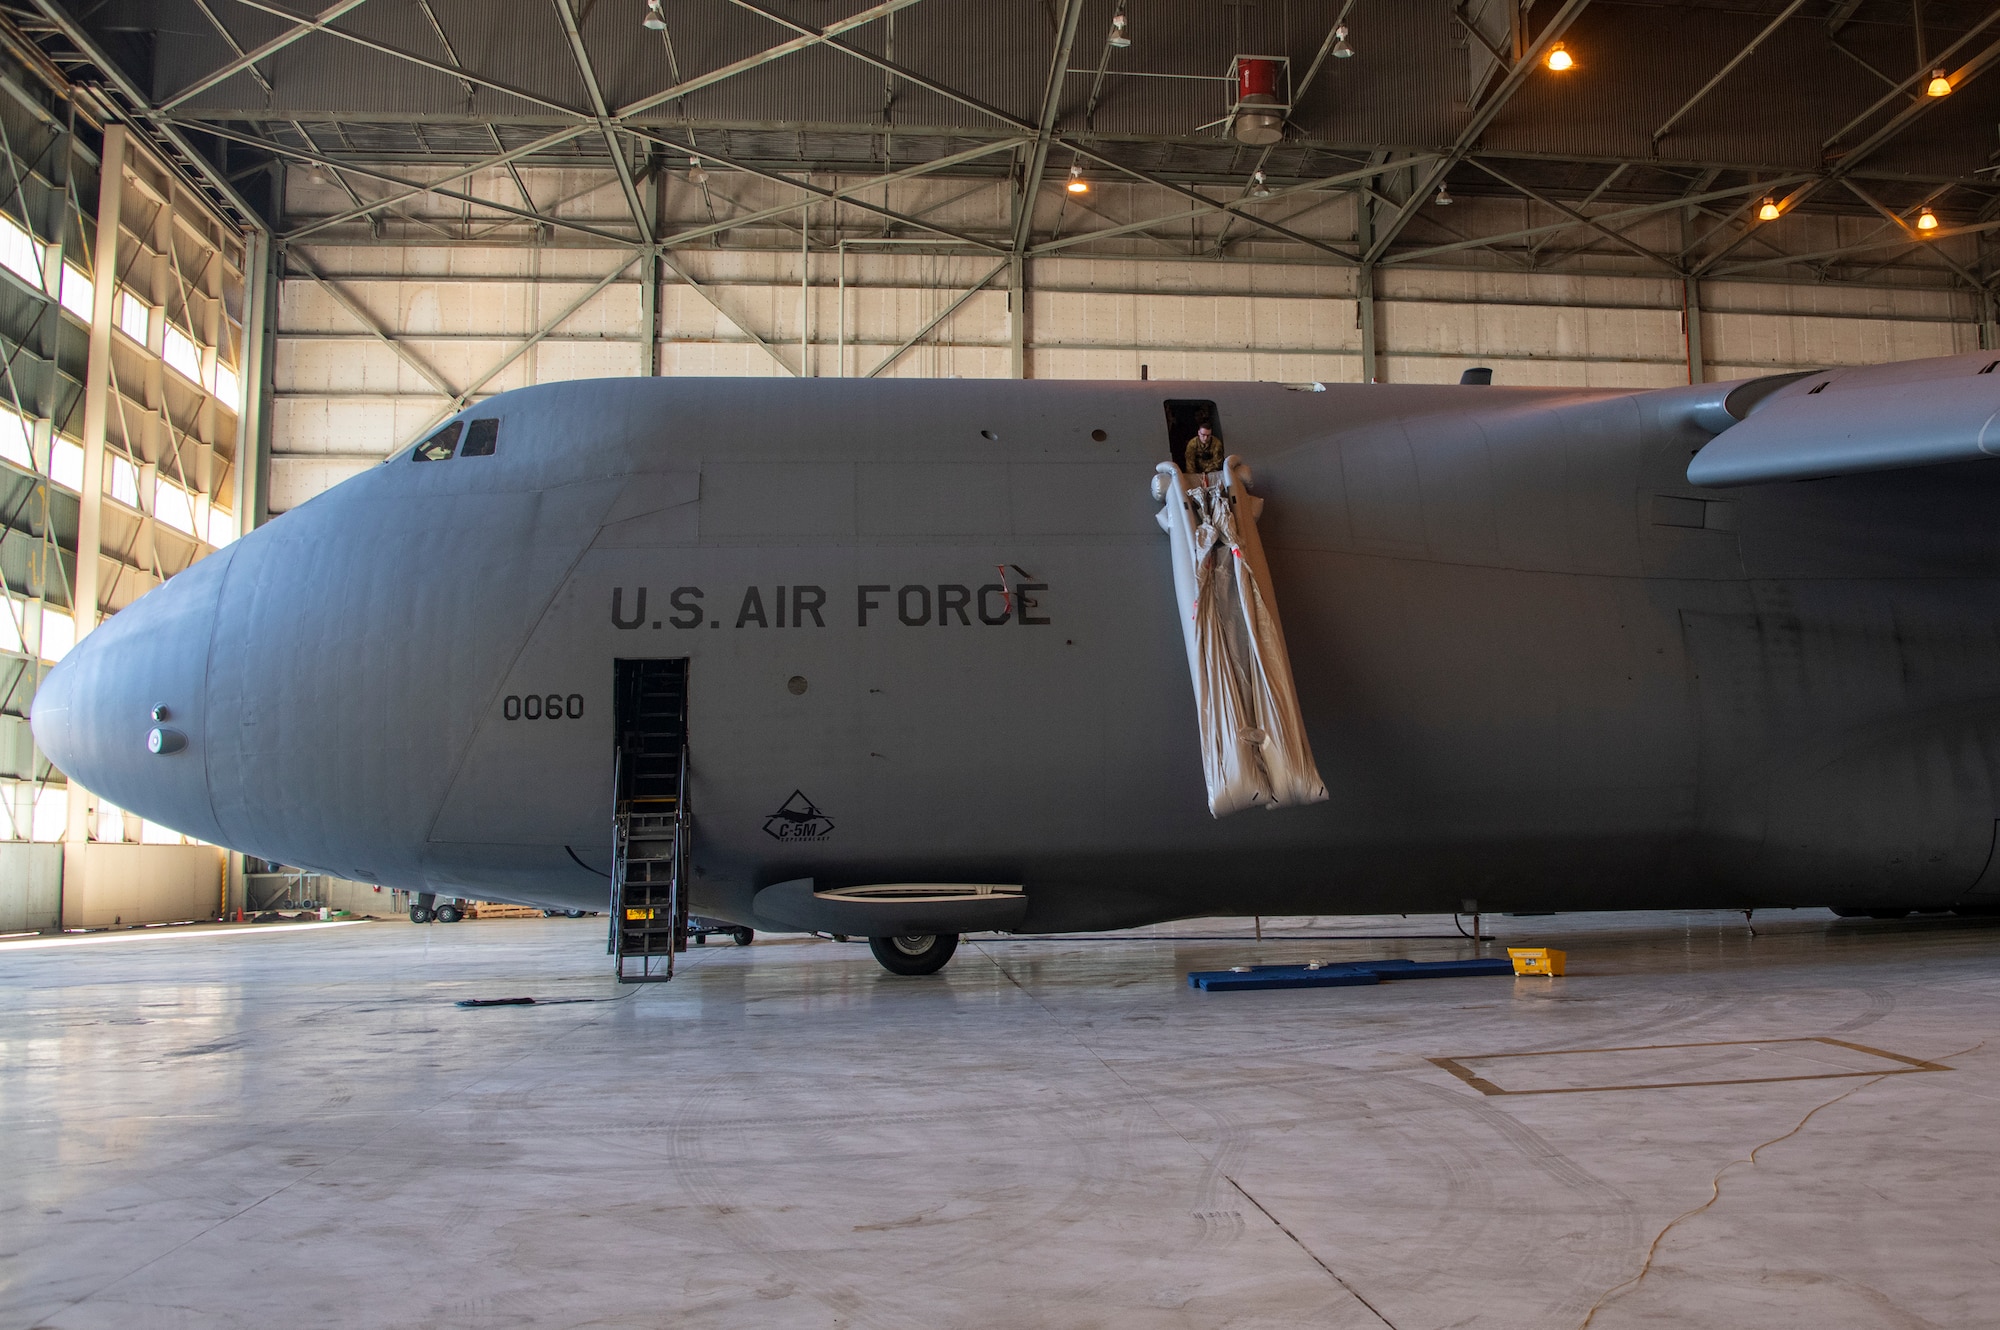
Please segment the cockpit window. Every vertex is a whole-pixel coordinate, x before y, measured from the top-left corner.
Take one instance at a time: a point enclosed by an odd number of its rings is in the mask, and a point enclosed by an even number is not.
[[[499,422],[498,418],[479,418],[471,421],[464,445],[460,455],[464,457],[493,455],[496,451]]]
[[[419,462],[451,459],[464,426],[462,422],[452,421],[413,449],[412,460]]]

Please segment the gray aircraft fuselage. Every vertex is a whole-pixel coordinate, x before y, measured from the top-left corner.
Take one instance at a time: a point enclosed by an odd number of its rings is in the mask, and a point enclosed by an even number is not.
[[[1713,386],[1659,392],[1335,385],[792,381],[629,379],[529,387],[465,411],[501,422],[494,454],[417,463],[406,450],[219,551],[102,625],[49,676],[35,707],[36,734],[60,768],[122,808],[256,856],[412,890],[602,909],[611,852],[614,660],[687,658],[695,911],[755,924],[754,892],[771,883],[1021,883],[1031,930],[1106,928],[1201,914],[1616,908],[1803,905],[1935,907],[1986,899],[2000,795],[2000,466],[1979,462],[1715,492],[1690,486],[1685,468],[1710,436],[1690,415]],[[1326,803],[1210,818],[1170,566],[1148,481],[1170,449],[1163,401],[1208,400],[1266,502],[1261,528]],[[147,751],[156,723],[187,736],[182,752]]]

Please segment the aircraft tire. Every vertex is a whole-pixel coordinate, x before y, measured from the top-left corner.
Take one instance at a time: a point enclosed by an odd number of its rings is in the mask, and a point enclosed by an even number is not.
[[[409,910],[409,917],[412,923],[423,924],[431,922],[433,917],[433,911],[420,905],[412,905]]]
[[[446,904],[436,908],[435,915],[437,922],[449,924],[459,922],[463,917],[462,911],[456,905]]]
[[[755,935],[753,929],[746,927],[740,927],[732,930],[732,937],[738,946],[748,946],[752,944]]]
[[[586,912],[580,909],[570,909],[563,912],[564,917],[575,919],[585,917]]]
[[[955,952],[959,941],[957,933],[895,937],[870,937],[869,942],[872,953],[880,964],[892,973],[903,976],[918,976],[932,974],[942,969]]]

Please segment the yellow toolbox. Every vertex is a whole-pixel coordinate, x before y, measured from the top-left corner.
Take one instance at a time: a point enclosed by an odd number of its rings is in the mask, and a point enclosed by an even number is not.
[[[1566,955],[1563,951],[1549,948],[1507,948],[1516,975],[1541,975],[1560,976],[1564,974]]]

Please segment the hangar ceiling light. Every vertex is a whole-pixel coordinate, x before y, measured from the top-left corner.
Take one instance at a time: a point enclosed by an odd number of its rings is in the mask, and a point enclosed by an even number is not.
[[[1454,200],[1449,194],[1446,186],[1442,182],[1433,202],[1438,206],[1449,206],[1453,204]]]
[[[1935,231],[1939,225],[1939,221],[1931,208],[1926,206],[1921,211],[1916,222],[1916,228],[1921,232],[1928,232]]]
[[[1575,61],[1562,42],[1557,42],[1545,58],[1546,67],[1555,72],[1568,71],[1574,67]]]
[[[661,8],[661,0],[647,0],[647,11],[642,20],[642,27],[652,31],[665,31],[667,26]]]
[[[1111,30],[1108,40],[1109,47],[1124,49],[1132,45],[1128,29],[1128,20],[1122,9],[1113,16]]]
[[[1081,195],[1087,193],[1090,187],[1089,183],[1084,177],[1080,163],[1073,163],[1070,169],[1069,178],[1065,186],[1067,191],[1074,195]]]
[[[1758,211],[1758,220],[1766,222],[1777,220],[1781,214],[1780,209],[1774,198],[1767,196],[1762,202]]]
[[[1953,85],[1943,69],[1934,69],[1926,89],[1928,97],[1939,98],[1949,95],[1953,90]]]
[[[1331,53],[1335,58],[1349,58],[1355,54],[1353,47],[1348,43],[1348,28],[1342,24],[1336,26],[1335,33],[1336,41]]]

